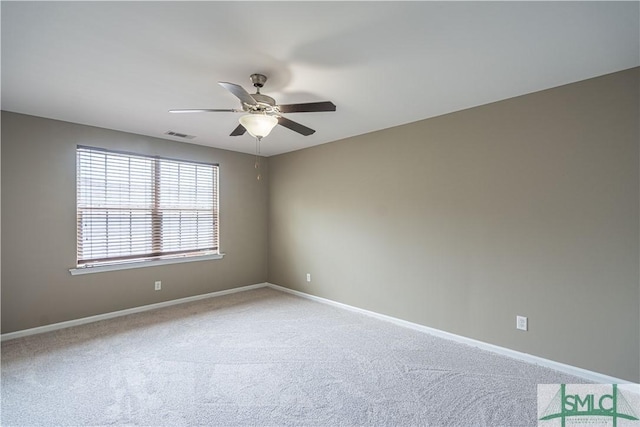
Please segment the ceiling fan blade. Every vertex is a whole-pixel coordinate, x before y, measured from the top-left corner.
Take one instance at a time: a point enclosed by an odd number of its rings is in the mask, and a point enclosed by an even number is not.
[[[278,124],[303,135],[308,136],[316,132],[312,129],[283,117],[278,117]]]
[[[311,112],[336,111],[336,105],[329,101],[325,101],[323,102],[315,102],[295,104],[291,104],[279,105],[279,110],[283,113]]]
[[[238,136],[242,135],[246,132],[246,128],[241,124],[239,124],[230,135],[231,136]]]
[[[190,113],[209,112],[240,112],[243,110],[231,109],[173,109],[168,111],[171,113]]]
[[[218,84],[230,92],[241,100],[244,104],[253,105],[257,105],[257,102],[255,100],[243,87],[236,84],[225,82],[218,82]]]

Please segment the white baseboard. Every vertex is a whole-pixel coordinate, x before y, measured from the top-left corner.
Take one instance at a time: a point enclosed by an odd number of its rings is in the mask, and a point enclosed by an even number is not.
[[[526,362],[546,367],[596,383],[605,384],[634,384],[633,382],[547,359],[526,353],[487,343],[451,333],[389,316],[334,301],[269,283],[262,283],[178,299],[82,318],[4,334],[0,336],[2,342],[9,340],[95,322],[170,306],[189,302],[267,287],[304,298],[359,313],[415,330],[468,345]]]
[[[268,286],[267,282],[258,284],[251,285],[220,291],[156,303],[113,312],[96,315],[47,325],[28,329],[4,334],[1,335],[0,340],[2,342],[13,339],[81,325],[94,322],[123,316],[189,302],[231,294],[260,288]]]
[[[476,340],[411,322],[374,312],[305,293],[269,283],[266,285],[273,289],[355,312],[393,323],[405,327],[432,335],[472,346],[495,353],[526,362],[549,368],[564,373],[585,379],[591,382],[601,384],[635,384],[633,382],[562,363],[526,353]]]

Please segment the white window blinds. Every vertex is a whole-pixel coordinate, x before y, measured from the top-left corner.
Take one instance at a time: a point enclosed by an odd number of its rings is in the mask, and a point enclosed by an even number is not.
[[[112,151],[78,145],[77,150],[77,263],[79,267],[147,260],[219,253],[218,248],[218,165],[191,162]]]

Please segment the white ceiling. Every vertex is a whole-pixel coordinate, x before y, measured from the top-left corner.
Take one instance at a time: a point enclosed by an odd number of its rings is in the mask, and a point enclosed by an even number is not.
[[[248,134],[238,137],[227,136],[237,125],[238,113],[169,114],[169,108],[239,108],[239,101],[215,82],[232,81],[253,92],[248,76],[256,71],[270,78],[262,91],[282,104],[329,100],[337,104],[337,112],[287,114],[288,118],[318,130],[308,138],[279,126],[262,142],[262,154],[273,155],[439,115],[634,67],[640,65],[639,2],[174,2],[1,2],[2,28],[2,109],[17,112],[157,137],[178,140],[162,134],[169,130],[197,136],[192,143],[251,153],[256,144]]]

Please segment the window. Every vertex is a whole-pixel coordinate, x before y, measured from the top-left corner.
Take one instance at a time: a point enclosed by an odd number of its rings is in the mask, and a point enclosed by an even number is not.
[[[203,255],[218,254],[218,165],[146,156],[83,146],[77,146],[77,267],[89,267]]]

